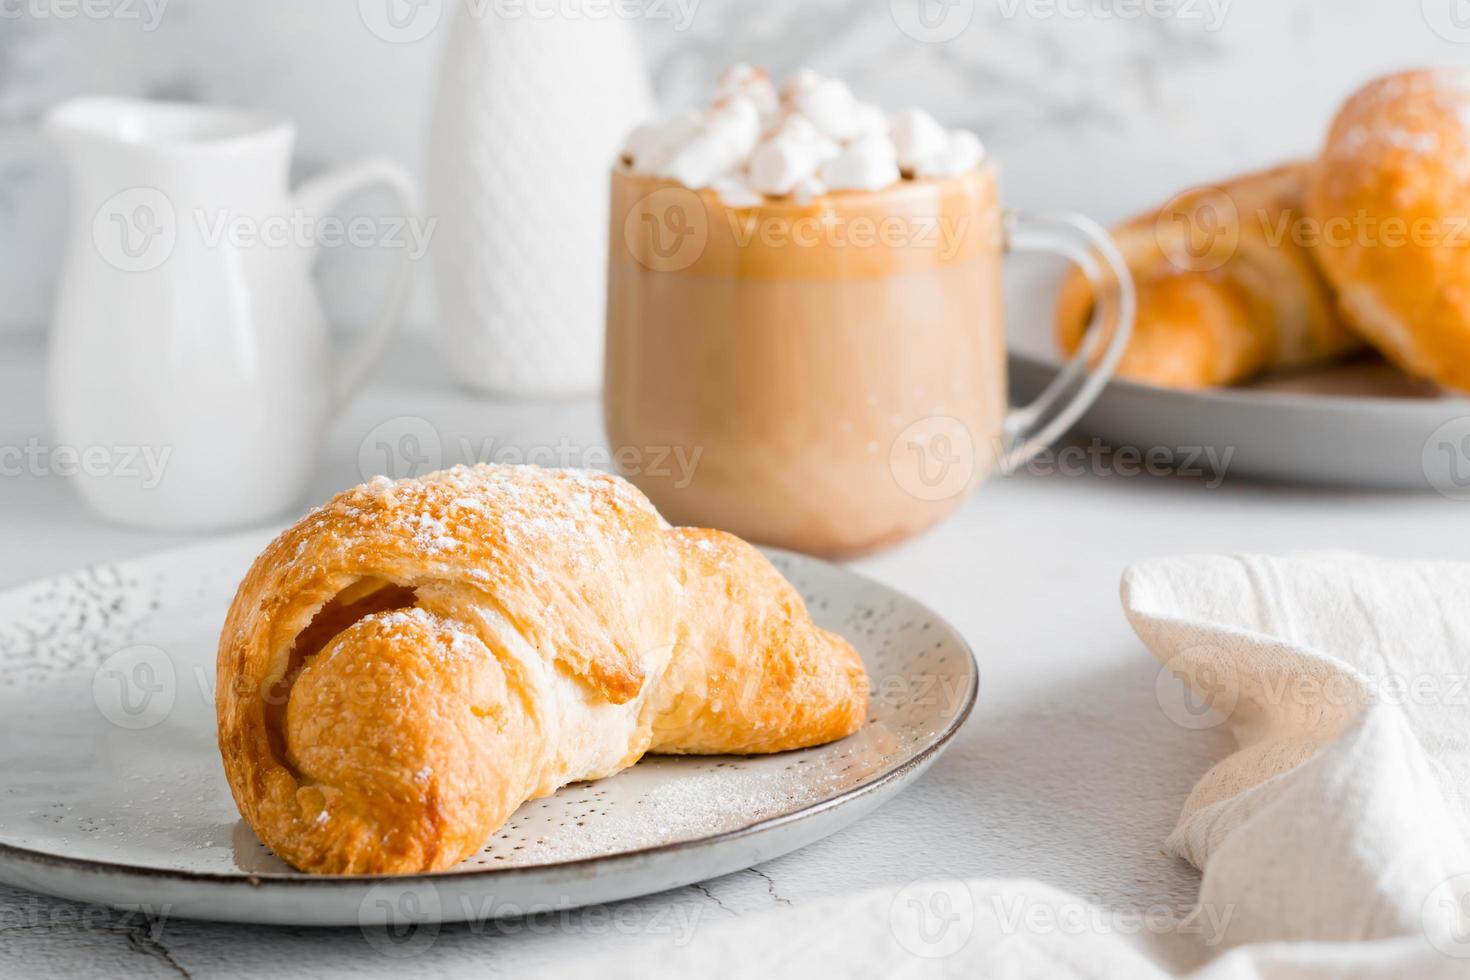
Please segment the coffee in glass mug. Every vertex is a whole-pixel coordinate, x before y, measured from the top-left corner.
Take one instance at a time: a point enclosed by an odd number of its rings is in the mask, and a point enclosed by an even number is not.
[[[635,172],[624,162],[612,172],[604,403],[608,436],[625,472],[673,524],[718,527],[755,541],[826,556],[856,555],[900,541],[940,521],[992,472],[1016,466],[1065,431],[1095,397],[1130,332],[1132,296],[1126,271],[1105,232],[1075,215],[1026,217],[1002,209],[995,166],[985,163],[950,177],[902,180],[880,189],[729,203],[722,194]],[[1100,282],[1093,339],[1037,403],[1014,413],[1008,406],[1001,266],[1008,249],[1056,251],[1077,261]]]

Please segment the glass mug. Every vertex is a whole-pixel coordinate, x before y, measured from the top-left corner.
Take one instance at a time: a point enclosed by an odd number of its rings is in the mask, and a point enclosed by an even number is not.
[[[728,208],[715,196],[616,168],[612,175],[604,401],[608,435],[619,467],[674,524],[719,527],[754,541],[827,556],[851,556],[895,543],[940,521],[991,473],[1017,468],[1064,433],[1096,398],[1129,340],[1134,312],[1133,282],[1108,233],[1078,214],[1024,215],[1002,210],[993,166],[955,177],[903,183],[881,191],[830,195],[805,205],[783,200],[748,208]],[[1093,279],[1097,300],[1087,343],[1033,404],[1013,411],[1008,408],[1001,265],[1009,250],[1046,251],[1074,260]]]

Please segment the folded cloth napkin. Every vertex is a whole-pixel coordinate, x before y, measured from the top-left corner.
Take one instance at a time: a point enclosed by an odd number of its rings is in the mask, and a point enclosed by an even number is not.
[[[1203,870],[1197,914],[1184,928],[1219,952],[1194,974],[1196,980],[1251,978],[1470,978],[1470,565],[1379,561],[1344,554],[1287,557],[1197,557],[1147,561],[1127,570],[1121,587],[1125,613],[1142,641],[1185,685],[1161,675],[1160,705],[1187,732],[1207,725],[1229,724],[1239,749],[1201,777],[1165,847]],[[1116,916],[1035,882],[958,881],[913,884],[818,902],[795,910],[743,918],[703,930],[684,948],[646,947],[618,963],[604,958],[556,971],[561,976],[632,977],[664,974],[1027,977],[1166,977],[1147,944],[1149,922],[1120,923]]]
[[[1142,640],[1229,724],[1240,749],[1205,774],[1191,794],[1165,848],[1203,869],[1200,905],[1235,908],[1223,938],[1228,945],[1286,940],[1358,941],[1419,934],[1463,958],[1459,965],[1470,975],[1470,903],[1470,704],[1470,565],[1391,562],[1336,555],[1274,559],[1250,557],[1150,561],[1129,571],[1122,586],[1125,611]]]

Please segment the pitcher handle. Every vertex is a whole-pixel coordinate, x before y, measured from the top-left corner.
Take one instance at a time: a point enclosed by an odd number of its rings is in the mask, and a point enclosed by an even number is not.
[[[1006,245],[1009,251],[1051,253],[1071,260],[1089,277],[1096,297],[1092,319],[1079,350],[1034,401],[1012,412],[1005,422],[1005,444],[1000,461],[1000,472],[1012,473],[1060,438],[1091,406],[1111,378],[1131,336],[1136,312],[1136,290],[1125,259],[1107,230],[1087,217],[1070,212],[1028,213],[1008,212],[1005,216]]]
[[[368,159],[336,168],[304,181],[294,193],[296,206],[307,215],[319,218],[356,193],[373,186],[385,186],[396,196],[403,221],[411,221],[421,214],[420,197],[416,182],[406,169],[385,159]],[[381,357],[401,321],[410,293],[414,257],[407,248],[402,248],[395,268],[386,285],[382,307],[373,321],[340,357],[332,377],[334,413],[340,411],[364,381],[371,369]]]

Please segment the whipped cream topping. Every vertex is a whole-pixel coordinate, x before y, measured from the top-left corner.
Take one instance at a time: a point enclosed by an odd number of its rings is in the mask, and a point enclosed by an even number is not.
[[[663,122],[638,127],[628,138],[621,157],[634,173],[672,180],[692,189],[711,188],[729,207],[754,207],[771,198],[790,198],[804,204],[831,191],[877,191],[906,180],[950,177],[978,168],[986,156],[982,142],[974,132],[947,129],[922,109],[910,108],[891,115],[877,106],[860,101],[844,82],[802,68],[778,87],[762,68],[736,63],[719,78],[712,103],[703,110],[689,110]]]

